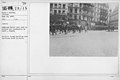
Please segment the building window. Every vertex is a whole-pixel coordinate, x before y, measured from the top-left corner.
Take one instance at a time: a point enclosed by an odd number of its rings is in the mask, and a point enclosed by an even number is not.
[[[63,6],[64,10],[66,6],[64,3]]]
[[[81,20],[83,20],[83,16],[81,16]]]
[[[70,3],[69,6],[73,6],[73,3]]]
[[[81,9],[79,9],[79,12],[81,12]]]
[[[58,13],[61,13],[61,10],[59,10]]]
[[[74,7],[78,7],[78,4],[76,3],[74,3]]]
[[[74,15],[74,19],[77,19],[77,15]]]
[[[51,8],[53,8],[53,4],[51,2],[50,7]]]
[[[70,13],[74,12],[72,11],[74,10],[70,9]]]
[[[61,4],[59,4],[59,8],[61,8]]]
[[[54,14],[57,14],[57,10],[54,10]]]
[[[82,4],[80,2],[79,7],[82,7]]]
[[[64,15],[65,11],[65,10],[63,10],[62,12]]]
[[[75,8],[75,13],[77,13],[77,8]]]
[[[81,16],[79,16],[80,21],[81,20]]]
[[[57,8],[57,4],[54,4],[55,8]]]

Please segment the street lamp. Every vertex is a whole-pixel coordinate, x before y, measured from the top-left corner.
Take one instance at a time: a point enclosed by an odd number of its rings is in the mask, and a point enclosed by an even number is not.
[[[110,8],[109,13],[109,20],[108,31],[110,31],[110,26],[111,16],[111,12],[112,10]]]
[[[110,25],[111,16],[111,12],[112,10],[110,8],[110,16],[109,23]]]

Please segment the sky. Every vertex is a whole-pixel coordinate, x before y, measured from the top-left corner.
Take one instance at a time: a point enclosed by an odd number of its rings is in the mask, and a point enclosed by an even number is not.
[[[118,3],[108,3],[110,9],[113,11],[115,7],[119,5]]]

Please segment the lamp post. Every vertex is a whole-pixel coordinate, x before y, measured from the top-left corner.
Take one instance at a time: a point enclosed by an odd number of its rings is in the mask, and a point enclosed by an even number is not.
[[[111,12],[112,10],[110,8],[109,13],[109,22],[108,26],[108,30],[109,32],[111,27],[110,26],[111,16]]]
[[[110,8],[110,17],[109,24],[111,20],[111,12],[112,10]]]

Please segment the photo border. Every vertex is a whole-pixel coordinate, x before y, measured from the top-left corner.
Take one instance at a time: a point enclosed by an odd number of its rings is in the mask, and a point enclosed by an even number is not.
[[[112,76],[110,77],[116,76],[120,76],[120,57],[119,59],[120,55],[119,50],[119,44],[120,46],[119,40],[118,43],[119,43],[118,48],[118,57],[117,55],[118,59],[118,74],[105,74],[107,73],[103,74],[105,73],[101,74],[90,74],[86,73],[85,75],[85,73],[83,74],[79,73],[81,74],[77,73],[76,74],[74,73],[30,73],[30,37],[28,39],[28,51],[27,64],[28,62],[27,69],[27,74],[31,76],[33,75],[44,76],[94,76],[92,75],[97,76]],[[30,4],[33,3],[60,3],[58,2],[63,3],[71,3],[69,2],[74,3],[80,3],[80,1],[78,0],[68,0],[60,2],[62,1],[60,0],[49,0],[43,1],[45,0],[38,1],[40,0],[36,0],[32,2],[28,2],[28,4],[30,9]],[[96,0],[81,0],[81,3],[97,3],[100,1]],[[29,12],[30,14],[30,10],[29,8],[28,14],[29,16],[28,21],[28,36],[30,36],[30,15]],[[120,5],[120,1],[119,0],[117,1],[110,0],[103,2],[102,1],[99,3],[108,3],[115,2],[119,2],[119,7]],[[119,8],[119,12],[118,15],[119,13],[118,17],[119,15],[118,23],[119,21],[118,25],[119,25],[120,21],[119,18],[120,20],[120,15],[119,17],[120,13],[120,6]],[[120,40],[119,33],[120,28],[118,27],[118,37]]]

